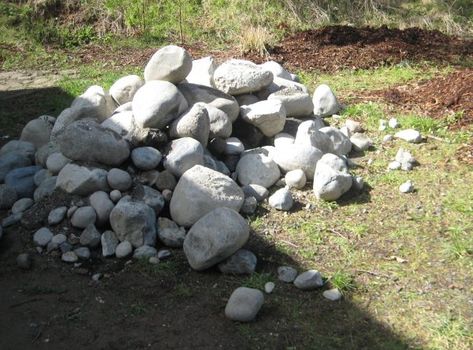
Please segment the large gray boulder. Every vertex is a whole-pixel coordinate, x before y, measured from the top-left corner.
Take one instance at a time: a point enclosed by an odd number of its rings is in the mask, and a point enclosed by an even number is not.
[[[161,80],[176,84],[184,80],[191,71],[192,69],[192,57],[184,48],[173,45],[169,45],[161,48],[153,55],[147,64],[144,71],[144,77],[147,82],[154,80]]]
[[[171,172],[174,176],[179,177],[189,169],[196,165],[203,165],[204,161],[203,157],[204,155],[204,150],[200,142],[190,137],[186,137],[174,140],[170,144],[169,151],[166,156],[164,162],[164,167]]]
[[[93,162],[114,166],[122,163],[130,156],[130,150],[127,142],[114,132],[103,127],[99,124],[90,120],[81,120],[72,123],[68,126],[58,135],[57,140],[58,145],[61,152],[67,158],[78,161]]]
[[[200,102],[210,105],[221,110],[226,113],[231,122],[233,122],[238,118],[239,112],[239,105],[234,97],[219,90],[211,87],[188,83],[182,83],[177,86],[179,90],[185,98],[190,106]]]
[[[278,181],[281,175],[277,164],[270,158],[262,154],[249,154],[242,157],[237,164],[236,171],[239,183],[242,185],[256,184],[268,188]]]
[[[122,105],[126,103],[131,102],[136,92],[140,87],[144,85],[144,81],[140,77],[136,75],[128,75],[119,79],[110,87],[109,92],[111,96],[118,105]]]
[[[110,220],[111,226],[117,237],[121,242],[128,241],[136,248],[145,245],[153,246],[156,242],[156,215],[154,210],[143,202],[133,200],[128,196],[121,199],[110,213]]]
[[[352,177],[349,173],[345,161],[336,155],[328,153],[321,158],[317,164],[314,176],[313,187],[313,191],[317,198],[329,201],[337,200],[340,197],[352,187]]]
[[[215,71],[213,77],[213,83],[216,88],[224,92],[232,95],[236,95],[258,91],[266,87],[272,83],[273,79],[273,74],[269,71],[249,61],[232,59],[221,64]]]
[[[335,95],[327,84],[322,84],[317,87],[313,95],[314,113],[316,116],[325,117],[330,116],[337,113],[341,110],[341,106],[338,101]]]
[[[222,207],[214,210],[208,213],[194,224],[186,236],[183,247],[186,256],[191,267],[196,270],[204,270],[220,262],[229,257],[244,245],[248,239],[249,235],[249,226],[245,219],[233,209]]]
[[[19,140],[32,143],[36,149],[38,149],[49,142],[52,130],[56,119],[50,116],[44,115],[30,121],[29,121],[23,129]]]
[[[273,100],[268,100],[255,103],[251,105],[243,106],[240,109],[240,114],[243,120],[255,126],[267,137],[271,137],[281,132],[284,128],[286,120],[286,111],[283,104],[280,100],[275,99]]]
[[[320,150],[310,145],[300,144],[290,144],[276,149],[272,154],[273,159],[280,168],[285,173],[292,170],[302,169],[309,180],[313,179],[315,169],[317,163],[323,154]]]
[[[207,146],[210,132],[210,123],[209,114],[203,103],[196,103],[187,112],[172,122],[169,132],[171,137],[173,138],[192,137],[201,143],[205,147]]]
[[[338,129],[334,127],[324,127],[318,130],[328,136],[332,143],[332,153],[339,155],[347,155],[351,151],[352,145],[350,139],[343,133]]]
[[[189,74],[187,75],[186,80],[189,83],[202,85],[212,87],[212,77],[217,66],[213,58],[209,56],[200,59],[192,60],[192,68]]]
[[[36,188],[34,181],[34,174],[42,168],[38,166],[30,166],[26,167],[19,168],[12,170],[6,175],[5,180],[5,184],[15,190],[19,198],[33,198],[33,195]]]
[[[56,187],[60,188],[67,193],[85,196],[89,195],[97,191],[106,191],[109,189],[107,179],[107,171],[99,168],[90,168],[71,163],[63,168],[57,176]]]
[[[173,120],[183,113],[188,108],[188,104],[185,98],[173,84],[166,81],[156,80],[152,80],[143,85],[135,94],[132,103],[132,109],[136,124],[141,127],[154,128],[161,129],[167,126]]]
[[[172,219],[179,225],[186,227],[192,226],[195,222],[208,213],[216,208],[227,207],[239,211],[244,201],[244,194],[240,187],[229,177],[218,172],[199,165],[197,165],[186,171],[180,179],[174,191],[170,204],[170,211]]]
[[[277,100],[281,101],[286,111],[286,117],[304,117],[309,116],[312,114],[314,106],[311,98],[309,93],[301,91],[295,88],[284,88],[268,96],[268,100]]]

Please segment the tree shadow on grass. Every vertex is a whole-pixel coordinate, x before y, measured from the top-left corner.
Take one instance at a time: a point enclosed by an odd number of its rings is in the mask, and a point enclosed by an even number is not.
[[[56,117],[64,109],[70,105],[75,97],[58,87],[46,87],[44,88],[36,88],[4,91],[0,91],[0,137],[1,135],[0,145],[11,139],[18,139],[23,128],[29,121],[43,115],[50,115]]]

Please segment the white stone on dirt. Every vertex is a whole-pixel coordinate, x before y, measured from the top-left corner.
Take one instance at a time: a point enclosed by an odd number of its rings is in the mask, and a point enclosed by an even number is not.
[[[157,233],[159,238],[166,246],[174,248],[178,248],[182,247],[186,234],[185,228],[180,227],[173,221],[164,217],[159,217],[157,223]]]
[[[68,209],[66,206],[62,206],[54,209],[49,212],[48,219],[48,224],[51,225],[56,225],[63,221],[66,215]]]
[[[127,75],[119,79],[110,87],[109,92],[111,96],[119,106],[132,101],[134,95],[139,88],[144,85],[144,81],[140,77],[136,75]]]
[[[136,249],[135,250],[133,254],[133,258],[138,259],[148,259],[152,257],[157,257],[157,252],[156,248],[146,245],[142,245],[144,246],[141,246]]]
[[[117,258],[125,258],[129,256],[130,256],[133,251],[133,247],[131,243],[128,241],[123,241],[118,244],[115,251],[115,254]]]
[[[243,185],[256,184],[268,188],[272,186],[281,176],[278,166],[272,159],[262,154],[249,154],[240,158],[236,168],[236,172],[238,177],[238,181]]]
[[[297,270],[289,266],[279,266],[277,270],[279,280],[286,283],[292,283],[296,278],[298,273]]]
[[[134,149],[131,153],[131,158],[134,164],[138,169],[143,170],[150,170],[156,168],[159,164],[162,158],[161,154],[158,149],[151,147],[147,146],[145,147],[139,147]]]
[[[131,187],[132,183],[132,179],[129,173],[123,170],[116,168],[112,168],[107,174],[107,181],[109,185],[112,189],[122,191],[126,191]]]
[[[16,259],[16,262],[19,268],[26,270],[27,270],[31,269],[32,265],[32,260],[31,256],[27,253],[22,253],[18,255]]]
[[[59,149],[64,156],[75,161],[93,162],[113,166],[117,166],[124,162],[130,155],[129,145],[122,137],[113,131],[105,128],[93,120],[79,120],[68,125],[57,137],[57,141]]]
[[[101,235],[99,231],[97,229],[94,224],[91,223],[83,230],[80,236],[80,241],[79,241],[81,245],[90,247],[91,248],[95,248],[100,244],[101,240]]]
[[[197,165],[203,165],[204,161],[203,157],[204,153],[204,150],[200,142],[190,137],[186,137],[178,139],[172,141],[169,146],[169,151],[166,156],[164,162],[164,167],[177,177],[181,177],[186,171]]]
[[[33,144],[36,149],[38,149],[49,142],[51,134],[52,129],[55,121],[54,117],[44,115],[39,117],[28,122],[23,129],[20,137],[20,141],[24,141]]]
[[[197,84],[205,86],[212,87],[212,77],[217,66],[213,58],[209,56],[201,58],[192,61],[192,68],[189,74],[187,75],[186,80],[188,83]]]
[[[305,185],[307,180],[304,171],[301,169],[296,169],[286,173],[285,177],[285,181],[286,185],[290,188],[302,189]]]
[[[393,136],[396,138],[401,139],[407,142],[412,143],[419,143],[422,141],[422,137],[420,133],[416,130],[412,129],[406,129],[398,132]]]
[[[71,160],[63,155],[62,153],[58,152],[52,154],[47,158],[46,165],[47,169],[54,175],[57,175],[67,164],[71,162]]]
[[[264,297],[263,293],[259,290],[250,288],[243,287],[239,287],[232,293],[229,299],[225,308],[225,316],[230,319],[234,321],[243,322],[249,322],[255,319],[257,314],[262,306],[264,302]]]
[[[275,287],[275,284],[272,282],[267,282],[264,287],[264,289],[267,294],[271,294],[273,291]]]
[[[271,137],[281,132],[284,128],[286,121],[286,111],[283,104],[280,100],[274,99],[276,100],[268,100],[262,101],[249,105],[240,107],[240,114],[242,119],[258,128],[265,136]]]
[[[398,120],[395,118],[390,118],[388,122],[389,127],[395,129],[393,128],[398,128],[400,126]]]
[[[338,101],[335,95],[329,86],[324,84],[318,86],[314,92],[312,100],[314,105],[314,115],[322,117],[330,116],[337,113],[341,110],[341,106]]]
[[[172,122],[169,132],[171,137],[174,138],[190,137],[200,142],[205,147],[207,146],[210,132],[210,117],[207,109],[203,103],[196,103],[186,112]]]
[[[218,264],[218,268],[222,273],[227,274],[250,274],[254,272],[256,267],[257,262],[257,258],[251,251],[244,249],[240,249],[234,253],[234,254],[224,261]]]
[[[176,84],[184,80],[191,71],[192,69],[192,57],[184,48],[173,45],[169,45],[161,48],[155,53],[153,55],[146,65],[144,72],[144,77],[147,82],[155,80],[161,80]]]
[[[31,207],[34,203],[33,199],[29,198],[21,198],[15,202],[11,208],[11,210],[12,214],[21,213],[25,211]]]
[[[352,144],[352,146],[355,151],[362,152],[367,150],[373,145],[373,141],[365,134],[361,133],[355,133],[350,137],[350,141]]]
[[[277,190],[274,194],[269,197],[268,202],[270,206],[278,210],[287,211],[291,210],[292,207],[294,203],[293,198],[291,193],[288,189],[284,188],[280,188],[282,189]]]
[[[400,163],[397,161],[393,161],[388,164],[388,170],[399,170],[401,167],[401,163]]]
[[[329,201],[337,200],[340,197],[352,187],[352,176],[348,173],[348,169],[344,160],[336,155],[328,153],[324,155],[318,163],[315,172],[313,186],[313,191],[317,198]]]
[[[97,216],[97,215],[93,207],[89,206],[85,206],[77,209],[74,213],[71,218],[71,222],[72,226],[83,229],[87,227],[87,226],[91,224],[95,224]]]
[[[90,249],[87,247],[81,247],[74,249],[74,251],[73,251],[79,259],[83,260],[87,260],[90,258],[91,254]]]
[[[213,79],[213,83],[216,88],[231,95],[236,95],[258,91],[271,84],[273,80],[273,74],[269,71],[249,61],[232,59],[221,64],[214,72]]]
[[[156,215],[154,210],[143,202],[133,200],[128,195],[120,200],[111,212],[110,217],[111,226],[120,241],[128,240],[135,248],[145,245],[153,246],[156,241]]]
[[[220,207],[210,212],[204,216],[193,225],[186,236],[183,247],[186,256],[191,267],[196,270],[204,270],[222,261],[232,255],[245,244],[249,236],[249,226],[245,219],[238,214],[235,210],[224,207]]]
[[[104,232],[103,233],[100,240],[102,249],[102,255],[105,257],[109,257],[115,255],[115,252],[117,247],[119,243],[119,241],[116,235],[113,231],[108,230]]]
[[[414,186],[411,180],[408,180],[399,186],[399,191],[402,193],[410,193],[414,191]]]
[[[327,290],[323,292],[323,296],[327,299],[331,301],[337,301],[341,299],[342,297],[342,295],[340,291],[336,288],[328,290]]]
[[[43,227],[36,231],[34,235],[33,236],[33,240],[36,245],[41,247],[45,247],[51,240],[53,236],[52,232],[47,228]]]
[[[166,81],[154,80],[148,82],[137,91],[132,102],[132,109],[136,124],[141,127],[146,128],[153,128],[162,129],[168,125],[188,108],[188,104],[185,98],[173,84]]]
[[[64,252],[61,257],[62,261],[69,263],[73,263],[77,262],[79,258],[78,258],[77,254],[73,251],[66,251],[68,252]]]
[[[298,169],[302,169],[304,172],[308,180],[312,180],[314,176],[314,172],[318,161],[323,155],[321,151],[313,146],[301,144],[294,144],[290,145],[287,145],[281,148],[277,148],[273,155],[273,159],[281,169],[285,172]]]
[[[312,100],[310,96],[307,92],[303,92],[295,88],[284,88],[268,96],[267,100],[277,100],[281,101],[286,111],[286,117],[304,117],[309,116],[312,114],[314,107]]]
[[[304,272],[297,276],[293,283],[298,289],[305,290],[311,290],[322,287],[324,284],[321,274],[318,271],[314,270],[309,270],[305,272]]]
[[[202,166],[196,165],[184,173],[180,179],[174,191],[170,204],[170,209],[171,217],[178,225],[186,227],[192,226],[199,219],[216,208],[225,207],[239,211],[244,201],[244,196],[243,192],[233,180],[229,177],[220,173]]]
[[[416,159],[414,158],[410,152],[401,147],[396,154],[395,159],[400,165],[401,169],[404,170],[408,171],[412,169],[417,163]]]
[[[85,196],[100,190],[106,191],[108,190],[107,175],[107,171],[99,168],[89,168],[71,163],[63,168],[57,177],[56,186],[70,194]]]

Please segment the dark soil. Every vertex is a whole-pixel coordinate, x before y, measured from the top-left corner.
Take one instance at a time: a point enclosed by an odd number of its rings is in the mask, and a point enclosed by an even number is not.
[[[270,50],[271,58],[282,63],[290,70],[316,70],[326,72],[332,72],[344,69],[364,69],[396,64],[405,61],[416,62],[431,61],[443,64],[461,64],[468,60],[473,60],[473,41],[448,36],[438,31],[429,31],[416,28],[411,28],[403,30],[389,28],[385,26],[378,28],[366,27],[358,28],[347,26],[331,26],[320,29],[304,31],[286,38],[276,47]]]

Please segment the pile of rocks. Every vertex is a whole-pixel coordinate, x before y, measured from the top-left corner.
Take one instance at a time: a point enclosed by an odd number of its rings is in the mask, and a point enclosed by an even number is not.
[[[150,258],[155,262],[170,255],[168,250],[156,251],[158,239],[165,247],[177,248],[182,247],[191,267],[201,271],[217,264],[223,273],[252,273],[256,265],[256,256],[242,249],[249,236],[249,224],[240,214],[254,214],[259,202],[267,199],[270,187],[281,186],[268,200],[269,206],[288,212],[293,206],[292,189],[301,189],[311,180],[315,197],[325,200],[335,200],[351,189],[360,190],[363,182],[349,173],[347,155],[353,148],[358,151],[366,150],[372,143],[354,122],[340,129],[326,125],[323,118],[338,112],[342,108],[328,85],[320,85],[311,97],[305,86],[275,61],[259,65],[244,60],[229,60],[217,66],[211,57],[194,60],[184,48],[168,46],[156,51],[146,66],[143,79],[135,75],[122,77],[107,91],[98,86],[91,86],[57,117],[43,116],[29,122],[23,130],[20,139],[9,142],[0,149],[0,209],[10,209],[12,214],[1,222],[3,227],[18,223],[35,211],[43,199],[58,191],[81,198],[55,208],[44,218],[42,227],[34,233],[33,240],[40,251],[61,251],[63,261],[72,262],[90,258],[91,252],[101,249],[102,256]],[[75,229],[66,230],[68,224]]]

